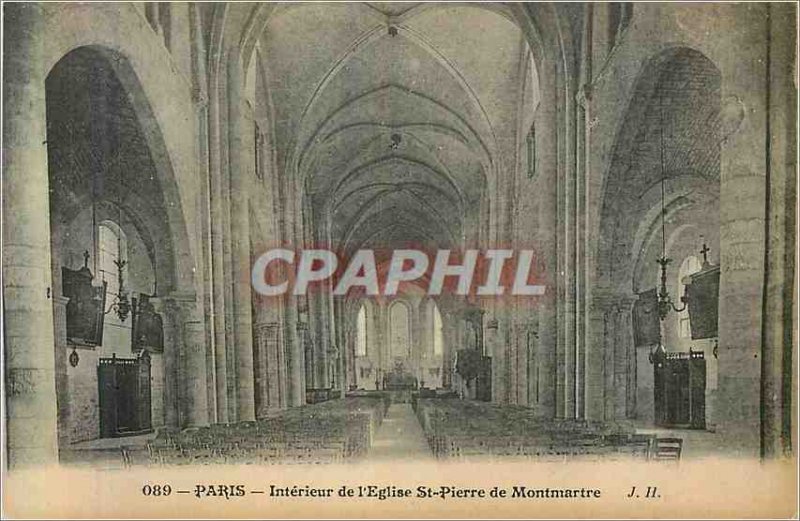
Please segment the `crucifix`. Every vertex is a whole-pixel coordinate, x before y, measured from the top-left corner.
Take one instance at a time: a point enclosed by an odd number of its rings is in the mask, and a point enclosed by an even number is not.
[[[703,265],[702,263],[703,270],[711,265],[708,261],[708,252],[710,252],[710,249],[706,244],[704,240],[702,248],[700,252],[703,256]]]

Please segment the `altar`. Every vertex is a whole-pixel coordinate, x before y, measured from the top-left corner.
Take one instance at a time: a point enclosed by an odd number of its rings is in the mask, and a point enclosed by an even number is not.
[[[418,389],[418,382],[417,378],[407,371],[401,362],[396,362],[392,371],[385,374],[383,380],[383,390],[389,393],[392,403],[410,403],[412,394]]]

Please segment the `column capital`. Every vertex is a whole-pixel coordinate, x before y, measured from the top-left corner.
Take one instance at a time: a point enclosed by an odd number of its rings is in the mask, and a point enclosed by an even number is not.
[[[176,324],[180,323],[199,322],[203,321],[200,305],[194,293],[180,293],[176,292],[160,296],[150,298],[153,307],[157,313],[161,314],[162,318]]]

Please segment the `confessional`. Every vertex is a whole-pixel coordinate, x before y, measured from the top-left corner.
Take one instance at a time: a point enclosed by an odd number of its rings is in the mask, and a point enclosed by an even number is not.
[[[653,355],[655,390],[655,424],[661,427],[695,429],[705,429],[705,409],[706,363],[703,352],[694,351],[669,353],[659,349]]]
[[[656,288],[640,293],[633,310],[634,340],[636,346],[656,346],[651,355],[654,372],[654,408],[655,424],[662,427],[675,428],[706,429],[705,416],[706,361],[703,351],[667,352],[661,343],[660,321],[657,310],[658,298]],[[684,301],[688,308],[692,341],[718,337],[718,300],[720,271],[719,266],[712,266],[706,263],[701,271],[689,276],[683,281],[686,286]]]
[[[98,385],[100,413],[100,437],[117,437],[141,434],[152,431],[150,383],[151,371],[150,357],[146,349],[138,358],[118,358],[114,355],[109,358],[100,358],[98,368]]]

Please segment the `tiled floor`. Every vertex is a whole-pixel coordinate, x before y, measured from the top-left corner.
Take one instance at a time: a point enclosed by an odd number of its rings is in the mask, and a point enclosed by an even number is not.
[[[372,446],[367,456],[367,461],[410,460],[428,460],[434,458],[425,438],[424,433],[410,405],[406,403],[397,403],[390,406],[384,419],[374,436]]]
[[[118,469],[123,468],[122,447],[143,447],[157,435],[154,433],[144,435],[116,438],[104,438],[79,442],[71,445],[67,448],[60,449],[59,454],[60,464],[75,467],[84,467],[96,469]]]
[[[655,434],[661,438],[679,438],[683,439],[681,460],[698,459],[710,457],[743,458],[757,458],[759,453],[753,452],[752,447],[742,444],[743,440],[734,434],[730,433],[726,437],[721,433],[710,430],[676,429],[659,428],[651,424],[640,424],[636,426],[636,433],[649,434]]]
[[[145,446],[148,442],[156,437],[156,433],[143,434],[145,435],[114,438],[104,438],[80,442],[70,445],[71,450],[87,450],[110,449],[126,446]]]

